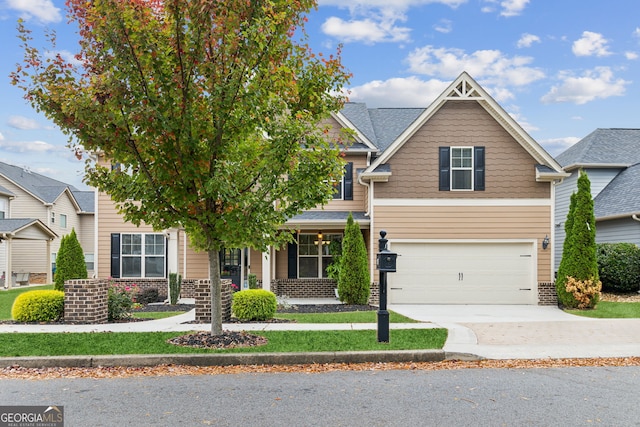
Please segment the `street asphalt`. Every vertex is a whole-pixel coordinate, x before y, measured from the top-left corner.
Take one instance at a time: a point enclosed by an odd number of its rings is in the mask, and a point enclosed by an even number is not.
[[[100,366],[148,366],[162,364],[210,365],[256,364],[280,364],[432,361],[451,360],[631,357],[640,355],[640,319],[592,319],[568,314],[557,308],[545,306],[463,305],[390,305],[388,309],[419,321],[421,323],[390,324],[390,339],[393,340],[393,329],[422,328],[446,328],[450,334],[442,350],[303,353],[277,354],[273,353],[235,354],[75,356],[51,357],[0,357],[0,367],[18,366],[31,367],[77,366],[81,367]],[[169,318],[139,322],[92,325],[37,324],[0,324],[0,333],[97,332],[199,331],[210,329],[210,325],[187,323],[195,319],[195,309]],[[229,323],[222,326],[226,330],[262,331],[271,330],[348,330],[377,329],[377,324]],[[315,300],[311,303],[328,303],[332,300]]]

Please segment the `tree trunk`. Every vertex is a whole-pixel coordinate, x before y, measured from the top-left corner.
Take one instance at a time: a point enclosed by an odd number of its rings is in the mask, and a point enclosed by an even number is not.
[[[220,263],[218,251],[212,250],[208,251],[209,261],[209,268],[211,292],[211,335],[222,335],[222,314],[221,291]]]

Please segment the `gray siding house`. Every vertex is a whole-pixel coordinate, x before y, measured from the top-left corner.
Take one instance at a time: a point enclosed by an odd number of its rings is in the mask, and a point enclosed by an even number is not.
[[[564,227],[569,206],[571,194],[577,190],[577,179],[581,168],[586,172],[590,180],[596,220],[596,242],[604,243],[629,242],[640,246],[640,129],[597,129],[555,158],[566,172],[572,174],[556,187],[555,227],[555,254],[554,267],[556,271],[560,262],[565,234]]]

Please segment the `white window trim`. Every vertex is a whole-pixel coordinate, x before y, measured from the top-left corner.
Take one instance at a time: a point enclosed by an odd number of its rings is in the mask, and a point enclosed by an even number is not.
[[[320,279],[325,278],[323,275],[323,262],[324,258],[332,258],[332,255],[324,255],[322,248],[324,246],[328,246],[332,241],[328,240],[329,243],[322,243],[325,241],[323,236],[323,241],[316,244],[316,247],[318,247],[318,253],[312,256],[310,255],[300,255],[299,246],[298,244],[297,263],[297,275],[299,279]],[[315,276],[311,277],[300,277],[300,258],[317,258],[317,271]],[[330,236],[339,235],[343,238],[345,234],[337,232],[326,233],[326,236]],[[314,236],[317,242],[317,233],[304,233],[300,232],[299,236],[303,235],[307,235]]]
[[[167,278],[167,273],[166,263],[167,261],[167,246],[166,237],[161,233],[120,233],[120,274],[122,278],[129,278],[133,279],[140,278]],[[164,272],[163,276],[155,277],[149,277],[146,275],[145,264],[145,259],[148,257],[157,257],[162,256],[163,260],[163,268]],[[162,236],[164,240],[164,252],[161,256],[156,254],[150,255],[146,255],[146,249],[145,238],[147,235]],[[139,235],[141,240],[141,253],[138,255],[124,254],[123,248],[124,244],[124,235],[130,235],[132,236]],[[140,276],[127,276],[124,271],[123,264],[124,258],[137,258],[140,257]]]
[[[474,168],[475,155],[473,146],[451,146],[450,149],[449,159],[450,161],[449,169],[450,179],[450,191],[474,191],[474,177],[475,173]],[[471,151],[471,167],[453,167],[453,149],[460,149],[462,150],[467,149]],[[454,188],[454,171],[462,171],[464,170],[468,170],[471,172],[470,181],[470,188]]]

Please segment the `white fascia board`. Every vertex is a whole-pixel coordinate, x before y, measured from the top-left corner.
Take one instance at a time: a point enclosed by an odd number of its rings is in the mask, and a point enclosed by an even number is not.
[[[496,206],[500,207],[515,206],[552,206],[552,200],[544,198],[502,199],[415,199],[393,198],[387,198],[383,199],[373,199],[373,206],[421,207],[443,207],[450,206],[459,207],[482,206]]]
[[[342,126],[349,129],[353,130],[355,133],[357,138],[369,148],[376,152],[380,150],[367,138],[359,131],[355,125],[344,116],[340,111],[336,113],[332,113],[332,115],[337,122]]]

